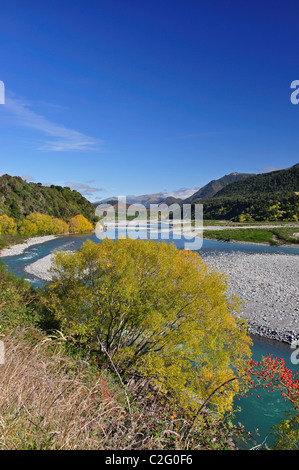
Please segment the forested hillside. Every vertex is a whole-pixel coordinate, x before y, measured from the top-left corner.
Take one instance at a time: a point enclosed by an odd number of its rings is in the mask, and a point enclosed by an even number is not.
[[[198,202],[198,200],[203,198],[207,199],[212,197],[221,190],[228,185],[234,182],[237,182],[253,175],[254,174],[240,173],[235,172],[228,175],[226,175],[216,180],[209,181],[209,183],[202,187],[196,192],[194,194],[183,201],[185,203],[193,203]]]
[[[295,192],[299,191],[299,164],[298,164],[286,169],[278,170],[267,173],[258,174],[232,183],[226,186],[214,195],[214,198],[224,197],[245,196],[251,196],[254,194],[273,194],[279,192]]]
[[[52,185],[48,187],[44,186],[40,183],[28,183],[20,177],[15,177],[5,174],[0,177],[0,215],[7,215],[18,221],[33,213],[37,213],[46,214],[67,221],[71,218],[79,214],[83,215],[91,222],[95,222],[95,210],[93,204],[86,199],[78,192],[67,187],[64,187]]]
[[[204,219],[223,219],[239,221],[248,221],[252,220],[263,221],[274,221],[278,220],[293,221],[298,221],[299,217],[299,163],[287,169],[280,170],[248,177],[236,182],[230,184],[218,192],[211,198],[203,198],[195,202],[203,204]]]

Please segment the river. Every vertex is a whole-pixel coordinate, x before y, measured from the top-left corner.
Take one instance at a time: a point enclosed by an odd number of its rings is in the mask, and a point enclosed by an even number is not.
[[[259,431],[258,440],[263,442],[266,437],[267,439],[266,443],[270,446],[273,440],[269,430],[285,418],[285,412],[291,409],[290,405],[277,393],[272,394],[258,391],[260,398],[255,394],[236,402],[236,406],[241,407],[241,411],[237,412],[235,420],[236,423],[241,422],[247,431],[254,433],[257,427]],[[6,264],[9,271],[13,272],[16,276],[24,277],[37,287],[42,287],[44,282],[24,271],[25,266],[34,262],[48,255],[55,250],[68,250],[72,251],[77,249],[88,239],[97,243],[101,241],[93,234],[91,235],[74,235],[59,237],[45,243],[34,245],[25,250],[22,254],[16,256],[2,257],[2,261]],[[271,253],[286,253],[295,255],[299,255],[299,249],[290,247],[276,247],[252,244],[231,243],[204,239],[201,249],[198,251],[202,258],[212,253],[222,252]],[[256,336],[252,336],[253,343],[252,350],[253,359],[258,360],[269,353],[284,359],[287,367],[294,372],[299,372],[299,365],[291,363],[291,355],[294,350],[288,344]],[[173,240],[170,234],[169,242],[174,242],[179,249],[183,248],[184,240]],[[106,237],[112,236],[109,232],[104,232],[102,236]]]

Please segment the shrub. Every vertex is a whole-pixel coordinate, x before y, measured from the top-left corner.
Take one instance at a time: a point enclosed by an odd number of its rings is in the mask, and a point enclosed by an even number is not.
[[[194,409],[221,384],[233,376],[230,357],[234,355],[236,363],[240,365],[250,353],[250,341],[245,328],[233,315],[233,311],[238,309],[238,300],[228,299],[226,292],[226,278],[206,266],[196,252],[178,250],[173,244],[136,240],[121,240],[113,241],[106,239],[98,244],[88,241],[75,253],[57,253],[53,269],[54,278],[45,301],[48,308],[57,315],[64,332],[74,336],[82,343],[98,351],[99,356],[105,352],[116,365],[121,374],[129,379],[135,375],[144,377],[163,395],[170,395],[175,402]],[[237,380],[229,392],[214,394],[210,404],[214,405],[219,412],[229,409],[238,386]]]

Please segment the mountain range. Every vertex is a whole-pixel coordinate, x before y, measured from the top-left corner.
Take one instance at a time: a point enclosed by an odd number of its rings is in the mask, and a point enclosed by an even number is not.
[[[135,195],[126,195],[126,202],[129,204],[141,204],[148,208],[150,207],[150,204],[159,204],[163,202],[168,198],[172,198],[176,201],[181,201],[195,193],[199,188],[189,189],[183,188],[170,192],[162,192],[150,194],[145,194],[137,196]],[[96,205],[112,201],[116,201],[119,199],[115,196],[111,196],[113,197],[106,198],[96,202],[93,204]]]
[[[202,198],[211,198],[219,191],[231,183],[242,179],[249,176],[253,176],[253,174],[241,173],[234,172],[212,181],[205,185],[205,186],[193,189],[181,189],[169,193],[163,192],[151,194],[147,194],[138,196],[130,195],[126,196],[126,202],[129,204],[141,204],[148,208],[150,207],[150,204],[156,204],[165,203],[169,205],[173,203],[193,203]],[[117,197],[109,197],[93,204],[96,205],[112,201],[117,200]]]
[[[175,197],[175,193],[169,194],[161,193],[127,197],[127,204],[142,204],[149,208],[151,204],[166,203],[170,205],[174,203],[183,204],[203,204],[204,219],[219,219],[239,221],[268,220],[282,220],[299,221],[299,163],[289,168],[258,174],[233,172],[218,179],[213,180],[184,198]]]
[[[185,203],[194,203],[201,199],[208,199],[213,197],[217,193],[225,187],[233,183],[244,179],[250,176],[255,176],[254,174],[250,174],[244,173],[233,172],[218,179],[210,181],[210,182],[201,188],[192,195],[183,201]]]

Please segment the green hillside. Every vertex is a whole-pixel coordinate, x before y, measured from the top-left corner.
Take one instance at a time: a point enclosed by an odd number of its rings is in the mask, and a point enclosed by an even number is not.
[[[183,201],[185,203],[193,203],[198,202],[198,200],[203,198],[207,199],[212,197],[221,190],[228,185],[234,182],[237,182],[246,178],[252,176],[252,174],[234,172],[228,175],[226,175],[216,180],[209,181],[209,183],[202,187],[191,196]]]
[[[203,198],[196,201],[203,204],[204,219],[222,219],[238,221],[274,221],[278,220],[293,221],[298,221],[299,217],[299,163],[289,168],[248,177],[228,185],[215,194],[212,198]]]
[[[298,164],[286,169],[278,170],[267,173],[259,174],[231,183],[222,189],[213,196],[214,198],[225,197],[246,196],[250,196],[253,194],[273,194],[279,192],[299,192],[299,164]]]
[[[59,218],[66,221],[80,213],[91,222],[94,222],[95,216],[95,210],[93,204],[86,199],[78,192],[67,187],[64,187],[52,185],[48,187],[44,186],[40,183],[28,183],[21,178],[5,174],[0,177],[0,215],[6,214],[18,221],[22,219],[33,212],[37,212]]]

